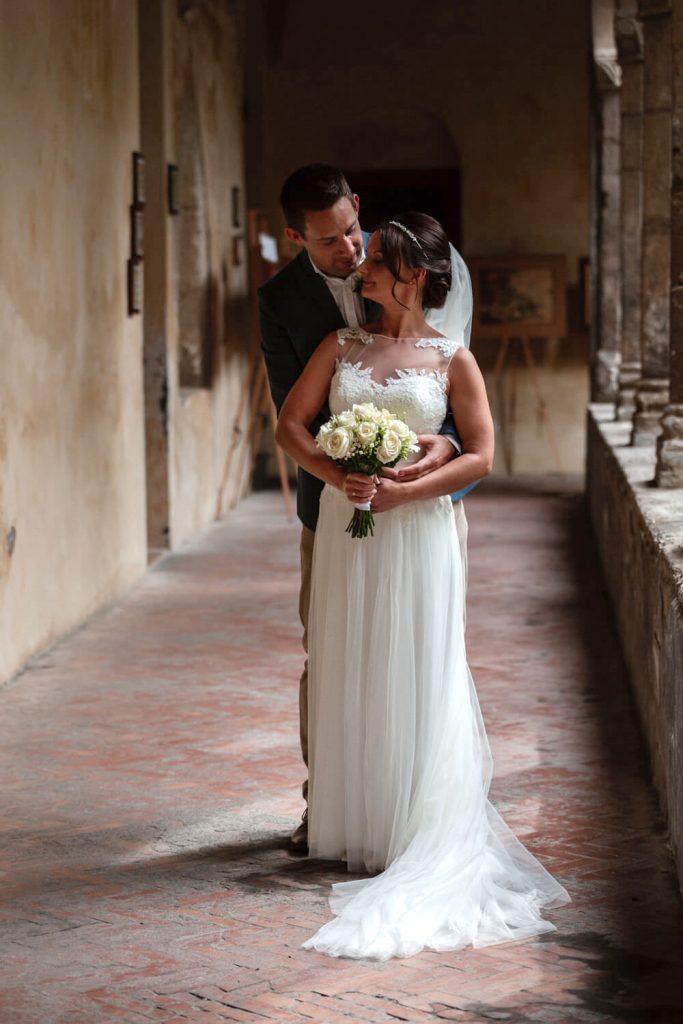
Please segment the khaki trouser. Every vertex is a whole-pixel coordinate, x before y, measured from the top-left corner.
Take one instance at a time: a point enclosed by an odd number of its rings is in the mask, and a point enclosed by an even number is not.
[[[308,767],[308,625],[313,551],[315,532],[302,525],[300,549],[301,569],[301,582],[299,600],[299,613],[303,628],[302,642],[306,657],[300,681],[299,698],[300,728],[300,739],[303,761]],[[308,785],[308,778],[303,783],[302,789],[304,800],[307,801]]]
[[[310,598],[312,562],[315,532],[302,525],[300,549],[301,567],[301,583],[299,599],[299,613],[303,628],[302,645],[307,656],[308,653],[308,625]],[[300,738],[303,761],[308,767],[308,658],[306,657],[300,681],[299,698],[300,726]],[[467,585],[467,547],[468,525],[462,500],[453,504],[454,521],[461,552],[463,571],[463,609],[464,611]],[[302,785],[303,799],[307,801],[308,779]]]

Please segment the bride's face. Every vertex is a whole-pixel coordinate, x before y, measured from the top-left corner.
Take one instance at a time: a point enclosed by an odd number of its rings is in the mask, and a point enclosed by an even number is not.
[[[408,267],[400,267],[400,273],[403,280],[397,280],[385,264],[380,242],[379,233],[374,233],[369,240],[366,250],[366,259],[357,267],[362,280],[362,295],[388,309],[410,307],[415,303],[418,284],[414,271]]]

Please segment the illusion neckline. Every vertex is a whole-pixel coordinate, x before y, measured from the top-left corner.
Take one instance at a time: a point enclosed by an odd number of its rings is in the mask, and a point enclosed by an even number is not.
[[[394,341],[408,341],[412,342],[423,341],[432,341],[437,343],[449,340],[444,335],[429,336],[418,336],[414,337],[402,336],[392,336],[386,335],[376,332],[364,332],[372,337],[382,338]]]

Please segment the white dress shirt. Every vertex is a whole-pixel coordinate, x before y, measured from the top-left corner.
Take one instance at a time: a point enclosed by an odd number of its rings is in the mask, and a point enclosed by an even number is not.
[[[330,292],[348,327],[355,328],[359,327],[365,320],[365,311],[361,294],[352,290],[357,277],[357,271],[353,271],[346,279],[326,274],[316,266],[309,253],[309,258],[314,271],[322,277]]]

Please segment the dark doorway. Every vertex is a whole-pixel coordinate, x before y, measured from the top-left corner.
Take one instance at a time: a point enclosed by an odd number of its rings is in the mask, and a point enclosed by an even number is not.
[[[361,202],[361,223],[364,229],[372,231],[379,222],[397,215],[402,211],[413,210],[427,213],[439,221],[445,229],[451,242],[459,249],[461,240],[461,189],[460,172],[457,167],[433,170],[407,170],[347,171],[347,178],[352,189],[359,194]]]

